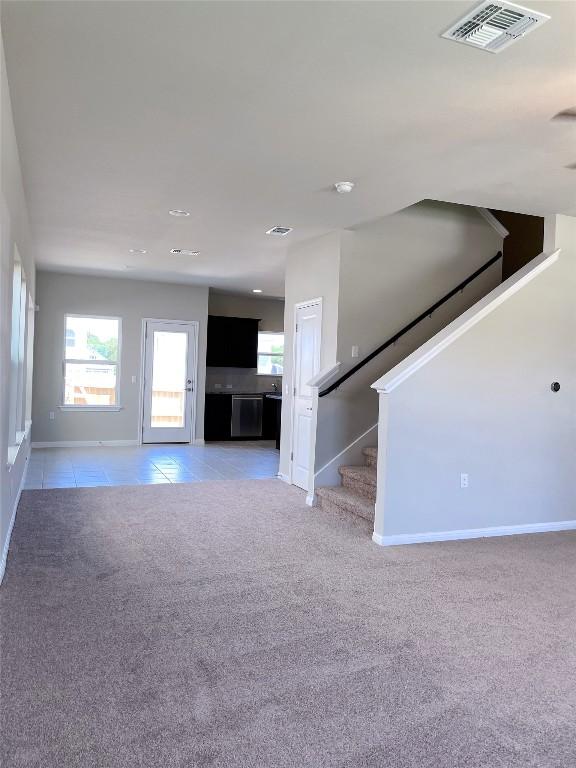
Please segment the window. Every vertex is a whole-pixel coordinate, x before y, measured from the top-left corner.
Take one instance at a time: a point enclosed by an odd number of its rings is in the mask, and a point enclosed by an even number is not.
[[[14,250],[12,289],[11,341],[10,345],[11,353],[10,395],[9,428],[9,442],[11,446],[18,446],[22,441],[25,429],[26,401],[26,392],[25,388],[26,374],[25,370],[26,360],[27,315],[28,297],[26,278],[17,249]]]
[[[258,364],[257,373],[269,375],[283,375],[284,348],[284,333],[259,332],[258,337]]]
[[[65,318],[64,357],[64,388],[63,407],[91,408],[118,408],[119,374],[120,318],[88,317],[67,314]]]

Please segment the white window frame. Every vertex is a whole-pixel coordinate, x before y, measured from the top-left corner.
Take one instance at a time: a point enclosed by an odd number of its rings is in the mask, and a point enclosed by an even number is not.
[[[32,360],[33,322],[27,310],[32,302],[26,273],[16,245],[14,244],[12,270],[12,285],[10,325],[10,359],[7,464],[9,470],[14,464],[30,430],[31,416],[29,410],[28,384]],[[16,279],[18,283],[17,295],[15,295]]]
[[[61,379],[62,377],[60,410],[79,412],[83,411],[96,412],[100,411],[111,412],[123,410],[120,401],[121,362],[122,344],[122,318],[117,316],[111,316],[75,313],[68,312],[64,314],[62,340],[63,350]],[[117,321],[118,325],[118,353],[116,362],[88,360],[67,358],[66,335],[67,319],[71,317],[90,319],[109,320]],[[67,363],[108,365],[116,368],[115,405],[78,405],[65,403],[65,387],[66,365]]]
[[[269,357],[278,356],[278,353],[273,353],[259,352],[257,349],[257,368],[256,375],[261,376],[267,376],[282,377],[284,374],[264,373],[260,373],[258,370],[258,356],[267,356]],[[260,334],[283,336],[285,341],[285,331],[276,331],[258,330],[258,340]],[[282,355],[283,365],[286,356],[285,353],[285,346],[284,351]]]

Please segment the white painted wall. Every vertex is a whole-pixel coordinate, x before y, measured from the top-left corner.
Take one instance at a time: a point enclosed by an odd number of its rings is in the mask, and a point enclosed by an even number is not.
[[[289,476],[292,432],[291,416],[292,406],[292,387],[294,332],[294,304],[321,297],[323,301],[322,324],[321,367],[325,368],[336,363],[340,256],[342,233],[334,232],[305,242],[290,248],[287,255],[285,282],[285,313],[284,317],[285,339],[285,361],[283,383],[282,425],[279,474],[285,477]]]
[[[25,441],[14,464],[8,467],[9,401],[11,317],[12,309],[12,273],[15,244],[18,249],[25,271],[31,295],[34,296],[35,270],[34,248],[29,224],[21,174],[19,157],[14,128],[3,48],[0,34],[0,78],[1,152],[0,163],[1,185],[0,214],[0,253],[1,257],[0,272],[0,580],[4,563],[13,516],[29,453],[29,440]]]
[[[503,239],[474,208],[425,200],[397,213],[347,231],[342,238],[338,297],[337,360],[342,363],[340,374],[347,370],[476,270],[502,249]],[[406,336],[394,347],[379,356],[334,393],[320,399],[316,448],[316,472],[321,469],[360,435],[376,423],[378,418],[378,396],[370,387],[375,378],[392,367],[497,285],[501,281],[502,263],[498,262],[460,294]],[[339,483],[337,470],[340,460],[318,479],[320,484]],[[359,460],[362,445],[357,445],[357,456],[347,456],[346,461]],[[351,354],[353,345],[359,346],[359,357],[355,360]],[[368,444],[376,443],[374,434],[367,437]]]
[[[36,300],[39,306],[36,323],[32,437],[34,442],[112,441],[137,440],[140,404],[141,348],[142,318],[148,318],[199,321],[198,377],[196,391],[196,439],[203,439],[207,312],[208,308],[208,291],[207,287],[45,272],[38,272]],[[68,313],[122,317],[122,329],[120,402],[122,410],[115,412],[75,412],[58,410],[62,400],[62,365],[64,316]],[[48,414],[55,412],[55,419],[51,421]],[[132,376],[136,376],[136,383],[132,383]]]
[[[538,529],[560,527],[576,519],[576,331],[576,219],[559,215],[546,221],[545,249],[562,248],[558,261],[537,277],[383,398],[376,533],[382,540],[405,541],[432,534],[447,539],[452,531],[470,531],[502,526]],[[469,488],[460,488],[460,473],[469,474]],[[553,394],[550,384],[558,380],[562,390]]]

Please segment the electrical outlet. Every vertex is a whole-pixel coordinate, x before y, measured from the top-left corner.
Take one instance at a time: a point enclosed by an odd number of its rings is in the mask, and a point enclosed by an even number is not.
[[[131,380],[132,384],[136,384],[136,382],[137,380],[135,375],[132,375]]]
[[[461,473],[460,478],[460,487],[464,489],[469,487],[469,475],[466,473]]]
[[[354,358],[358,358],[359,356],[359,346],[357,345],[353,345],[352,348],[351,353],[351,357]]]
[[[50,413],[49,411],[49,420],[54,420],[55,418],[55,412],[51,411]]]

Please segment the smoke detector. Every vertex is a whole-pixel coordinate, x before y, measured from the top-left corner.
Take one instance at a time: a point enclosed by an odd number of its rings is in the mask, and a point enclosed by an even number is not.
[[[175,255],[196,256],[197,256],[201,253],[199,251],[195,251],[184,249],[175,248],[170,250],[170,252]]]
[[[442,34],[442,37],[478,48],[493,53],[499,52],[551,18],[548,15],[530,10],[521,6],[505,2],[493,2],[486,0],[463,17]]]
[[[279,226],[275,226],[265,233],[269,235],[280,236],[285,236],[289,234],[292,230],[292,228],[285,227]]]
[[[354,182],[348,181],[341,181],[334,184],[334,189],[340,194],[345,194],[351,192],[354,188],[355,185]]]

